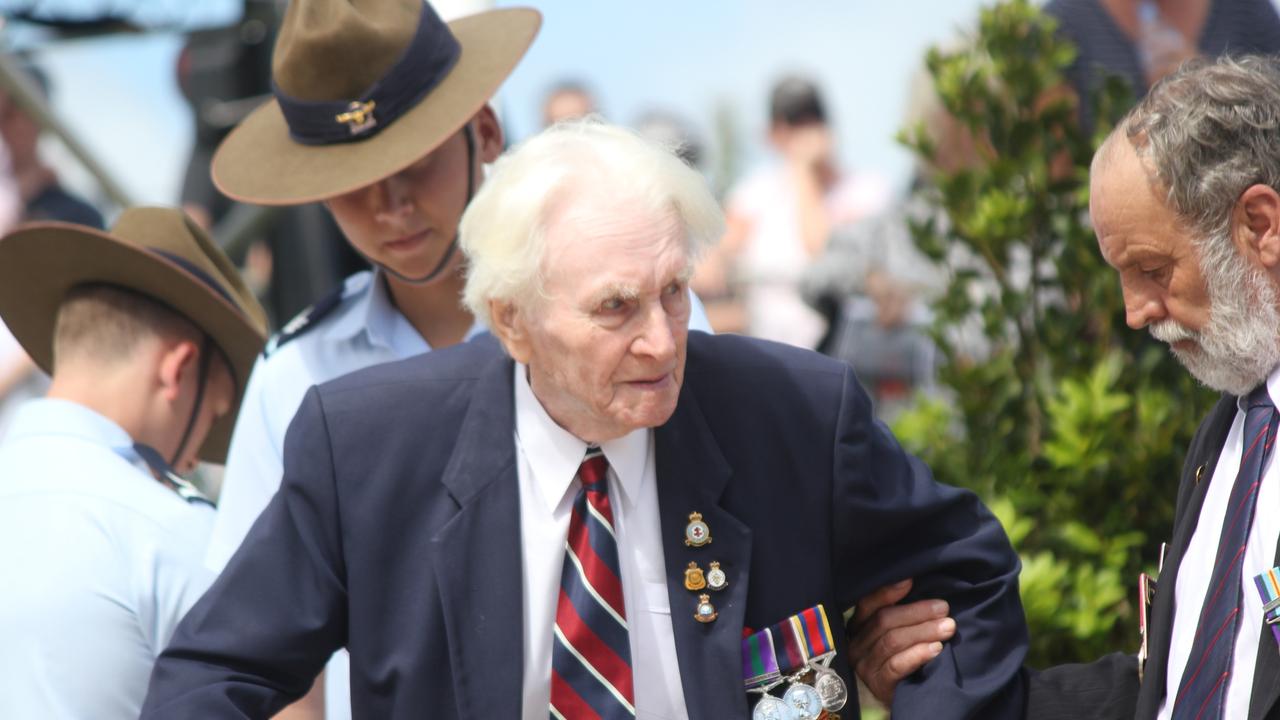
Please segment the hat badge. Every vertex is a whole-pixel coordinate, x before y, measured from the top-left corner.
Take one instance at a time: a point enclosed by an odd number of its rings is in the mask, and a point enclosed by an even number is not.
[[[372,115],[376,105],[376,101],[370,100],[365,102],[353,101],[348,105],[347,111],[335,116],[335,121],[342,124],[347,124],[351,135],[355,136],[368,131],[377,125],[376,118]]]

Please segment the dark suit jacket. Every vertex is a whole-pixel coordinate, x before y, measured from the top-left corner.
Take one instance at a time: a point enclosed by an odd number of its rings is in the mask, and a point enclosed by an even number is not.
[[[1181,478],[1176,507],[1174,528],[1152,607],[1148,657],[1141,686],[1138,682],[1136,656],[1116,653],[1090,664],[1060,666],[1031,677],[1029,718],[1051,720],[1110,718],[1155,719],[1167,685],[1167,667],[1174,612],[1174,591],[1181,561],[1193,534],[1211,477],[1237,411],[1237,398],[1224,396],[1202,423],[1191,444]],[[1280,654],[1268,628],[1262,627],[1248,720],[1280,720]]]
[[[348,647],[355,718],[520,718],[522,674],[522,576],[512,362],[490,338],[461,346],[351,375],[310,390],[287,436],[283,485],[223,574],[185,619],[156,665],[142,717],[265,717],[304,692],[334,649]],[[825,603],[837,637],[843,637],[840,612],[865,593],[902,578],[914,576],[916,596],[947,598],[960,629],[941,655],[898,689],[895,710],[902,718],[1018,717],[1023,711],[1026,631],[1017,589],[1018,561],[998,523],[972,494],[935,483],[922,463],[904,453],[883,426],[873,421],[868,399],[847,367],[815,354],[744,338],[691,333],[683,387],[674,416],[655,432],[656,473],[672,621],[686,704],[692,719],[747,718],[739,645],[745,627],[759,629],[817,603]],[[689,561],[720,561],[730,585],[714,597],[720,618],[709,625],[694,621],[695,597],[682,586]],[[713,544],[695,550],[682,543],[688,514],[701,511],[712,532]],[[851,681],[842,640],[834,668]]]

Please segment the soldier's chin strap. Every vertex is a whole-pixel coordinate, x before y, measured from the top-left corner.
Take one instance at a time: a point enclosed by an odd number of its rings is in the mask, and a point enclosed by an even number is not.
[[[455,233],[443,256],[433,270],[425,276],[415,278],[402,274],[387,266],[367,258],[374,265],[386,273],[405,283],[419,285],[430,283],[445,271],[457,249],[458,241],[458,232],[455,227]],[[467,191],[464,209],[472,200],[475,190],[475,176],[476,140],[472,126],[468,123],[465,128],[464,134],[467,150]]]
[[[178,463],[190,439],[198,418],[203,402],[209,374],[211,358],[214,348],[212,339],[206,332],[202,339],[199,353],[196,396],[188,422],[174,453],[168,464],[172,467],[178,467]]]

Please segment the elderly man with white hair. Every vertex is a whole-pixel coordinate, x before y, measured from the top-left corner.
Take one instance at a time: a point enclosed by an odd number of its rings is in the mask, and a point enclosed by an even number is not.
[[[470,262],[464,301],[494,334],[423,357],[361,371],[310,390],[287,436],[283,486],[222,576],[186,619],[156,667],[144,717],[266,717],[300,694],[335,648],[349,648],[354,716],[385,718],[816,718],[823,712],[856,715],[841,612],[870,588],[911,575],[920,591],[945,599],[964,628],[912,683],[899,690],[894,709],[905,717],[1019,717],[1024,699],[1020,667],[1027,641],[1016,584],[1018,562],[998,524],[971,494],[940,485],[872,419],[870,403],[848,368],[816,354],[763,341],[688,331],[689,280],[697,255],[721,233],[721,214],[699,175],[666,150],[620,128],[588,122],[557,125],[501,158],[464,217],[460,243]]]

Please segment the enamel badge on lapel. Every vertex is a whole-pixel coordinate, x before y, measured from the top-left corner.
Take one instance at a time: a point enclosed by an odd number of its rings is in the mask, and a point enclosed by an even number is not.
[[[686,527],[685,534],[685,545],[692,547],[701,547],[712,542],[712,539],[708,525],[703,521],[701,513],[694,512],[689,515],[689,521]]]
[[[690,562],[685,572],[684,587],[690,591],[697,591],[707,587],[707,582],[702,570],[698,566],[696,562]]]
[[[725,573],[720,567],[719,562],[714,561],[710,563],[710,568],[706,575],[706,585],[713,591],[720,591],[727,587],[727,578]]]
[[[701,623],[710,623],[717,619],[718,613],[710,601],[710,596],[702,593],[699,597],[699,602],[696,608],[695,619]]]

